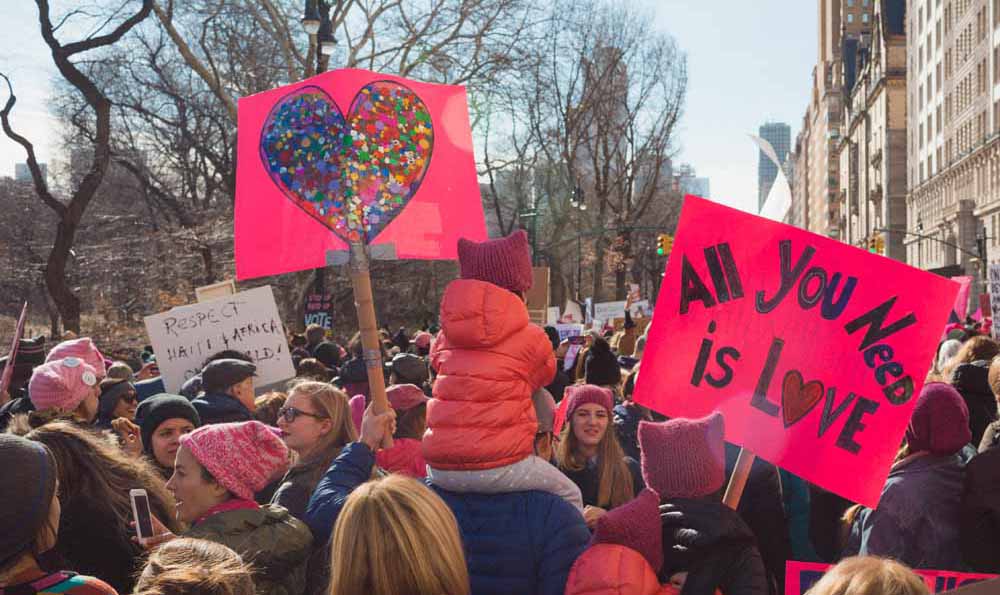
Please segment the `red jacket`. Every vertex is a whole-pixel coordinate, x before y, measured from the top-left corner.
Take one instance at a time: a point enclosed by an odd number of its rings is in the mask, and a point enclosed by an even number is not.
[[[574,564],[569,575],[564,595],[678,595],[678,590],[670,584],[661,585],[649,562],[637,551],[621,545],[606,543],[600,543],[592,546],[581,555]]]
[[[541,328],[530,323],[526,306],[520,298],[511,292],[489,283],[473,280],[455,280],[448,286],[442,299],[440,315],[442,330],[430,354],[431,364],[438,373],[427,409],[428,428],[423,441],[423,455],[429,466],[443,470],[473,470],[490,469],[518,462],[532,454],[537,422],[531,397],[535,390],[550,383],[555,375],[555,359],[549,338]]]
[[[403,474],[419,479],[426,477],[426,464],[421,453],[421,441],[409,438],[394,438],[392,448],[381,450],[376,453],[376,462],[379,467],[390,472]]]

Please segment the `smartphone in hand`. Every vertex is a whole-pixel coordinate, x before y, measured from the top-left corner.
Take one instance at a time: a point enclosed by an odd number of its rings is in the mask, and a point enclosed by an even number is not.
[[[148,539],[154,536],[148,496],[146,490],[142,489],[131,489],[130,496],[135,523],[136,532],[140,543],[144,545]]]

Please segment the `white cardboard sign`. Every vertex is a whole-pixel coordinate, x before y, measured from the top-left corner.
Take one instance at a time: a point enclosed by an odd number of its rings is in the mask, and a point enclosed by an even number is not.
[[[217,352],[228,349],[240,351],[251,357],[258,367],[254,385],[265,386],[293,378],[295,373],[287,344],[285,332],[270,286],[264,286],[217,299],[179,307],[145,318],[147,332],[156,354],[158,365],[167,391],[176,393],[186,380],[199,373],[206,359]]]

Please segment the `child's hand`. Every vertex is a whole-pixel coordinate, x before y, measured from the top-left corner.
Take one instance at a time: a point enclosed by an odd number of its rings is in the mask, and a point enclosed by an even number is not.
[[[583,513],[584,519],[589,529],[593,530],[597,522],[607,511],[602,508],[594,506],[585,506]]]

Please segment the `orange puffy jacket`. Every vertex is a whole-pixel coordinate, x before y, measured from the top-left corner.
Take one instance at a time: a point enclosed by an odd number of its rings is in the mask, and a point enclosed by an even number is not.
[[[526,306],[520,298],[511,292],[489,283],[473,280],[455,280],[447,287],[440,308],[441,330],[430,355],[431,364],[438,373],[427,409],[427,430],[423,440],[423,454],[428,465],[441,470],[475,470],[490,469],[515,463],[532,454],[537,422],[531,397],[535,390],[550,383],[555,375],[555,359],[550,341],[542,329],[530,323]]]
[[[606,543],[600,543],[592,546],[579,557],[572,567],[566,584],[565,595],[678,595],[679,591],[670,584],[661,585],[649,562],[637,551],[622,545]]]

